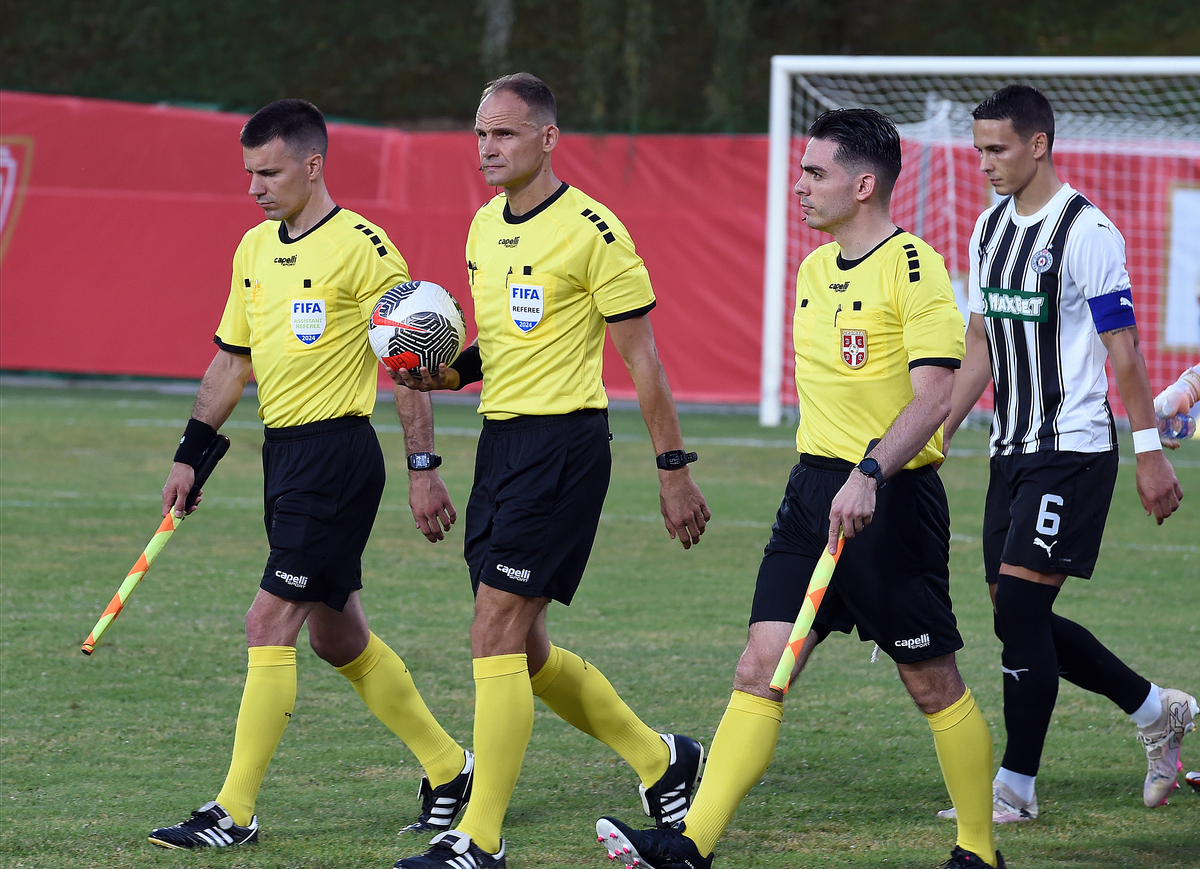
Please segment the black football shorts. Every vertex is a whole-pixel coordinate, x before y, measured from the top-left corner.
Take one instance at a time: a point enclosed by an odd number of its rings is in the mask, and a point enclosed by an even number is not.
[[[952,653],[963,646],[952,609],[949,588],[949,512],[944,489],[935,468],[928,466],[894,475],[878,493],[873,521],[846,543],[813,625],[822,639],[834,630],[848,633],[856,627],[862,640],[873,640],[897,663],[914,663]],[[759,570],[750,621],[794,621],[800,610],[813,568],[827,543],[830,504],[854,466],[843,460],[803,455],[792,470]]]
[[[386,467],[376,434],[367,417],[345,417],[292,427],[266,429],[263,454],[266,530],[271,549],[261,584],[262,589],[288,600],[321,602],[341,612],[351,592],[361,589],[361,557],[372,529],[384,487]]]
[[[465,513],[464,551],[474,592],[481,584],[522,596],[548,597],[569,605],[580,582],[593,545],[611,473],[611,456],[606,415],[600,410],[585,410],[563,415],[523,416],[505,420],[485,420],[476,453],[475,479]]]
[[[983,546],[986,582],[997,583],[1002,562],[1042,573],[1089,578],[1094,570],[1115,485],[1119,459],[1117,450],[1095,453],[1052,451],[991,458],[983,528]]]

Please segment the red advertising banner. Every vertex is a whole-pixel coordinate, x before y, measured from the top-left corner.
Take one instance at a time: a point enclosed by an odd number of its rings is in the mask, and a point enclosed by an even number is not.
[[[263,218],[249,195],[238,137],[244,115],[0,91],[0,369],[199,379],[216,351],[211,341],[228,293],[231,255],[244,232]],[[601,200],[626,224],[649,268],[659,302],[651,317],[660,354],[680,402],[757,403],[760,350],[766,138],[762,136],[592,136],[567,133],[554,156],[556,175]],[[414,278],[432,280],[448,288],[471,315],[463,247],[471,217],[495,192],[481,180],[473,132],[411,132],[332,123],[325,178],[334,200],[383,226],[404,255]],[[612,397],[633,397],[632,383],[611,345],[604,372]]]
[[[198,110],[0,91],[0,369],[199,379],[215,351],[211,341],[227,295],[232,254],[243,233],[262,219],[250,196],[237,137],[246,116]],[[556,175],[601,200],[626,224],[649,269],[659,303],[651,316],[659,351],[679,402],[757,404],[760,379],[767,139],[748,135],[589,135],[566,133],[554,156]],[[464,257],[465,235],[474,212],[495,193],[481,180],[473,132],[411,132],[333,123],[325,176],[334,200],[384,227],[405,257],[413,277],[441,283],[457,297],[472,321]],[[1110,154],[1064,151],[1056,161],[1065,176],[1109,214],[1125,234],[1142,338],[1153,387],[1158,390],[1194,361],[1194,349],[1166,336],[1170,326],[1188,336],[1195,322],[1179,323],[1165,308],[1169,234],[1186,236],[1187,214],[1172,212],[1200,187],[1200,162],[1193,157],[1125,154],[1139,189],[1113,188]],[[894,217],[943,252],[956,283],[965,281],[967,238],[986,194],[971,150],[964,146],[937,157],[930,170],[955,180],[954,196],[969,206],[951,223],[922,225],[914,174],[902,174],[893,203]],[[629,375],[611,345],[606,350],[605,383],[614,398],[634,397]],[[801,227],[789,244],[789,271],[792,276],[801,257],[827,237]],[[789,351],[783,393],[791,392]],[[909,142],[905,161],[916,159]]]

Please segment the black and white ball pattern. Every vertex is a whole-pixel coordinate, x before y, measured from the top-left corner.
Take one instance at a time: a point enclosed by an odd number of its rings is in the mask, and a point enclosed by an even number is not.
[[[415,281],[399,285],[387,291],[375,306],[368,331],[371,347],[384,366],[393,369],[426,367],[435,373],[441,363],[450,364],[457,358],[465,341],[465,323],[463,313],[456,300],[442,286],[426,281]]]

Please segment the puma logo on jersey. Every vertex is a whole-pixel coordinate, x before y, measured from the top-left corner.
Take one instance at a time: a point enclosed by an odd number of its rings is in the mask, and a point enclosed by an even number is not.
[[[1048,544],[1044,542],[1041,538],[1035,537],[1033,541],[1034,544],[1039,546],[1047,552],[1048,557],[1052,557],[1052,548],[1056,545],[1058,541]]]
[[[1134,306],[1131,299],[1125,297],[1121,297],[1119,301],[1120,305],[1127,306],[1132,309]]]
[[[1011,669],[1007,668],[1002,665],[1001,668],[1003,674],[1011,676],[1017,681],[1019,681],[1019,674],[1023,672],[1029,672],[1028,668],[1018,669]]]

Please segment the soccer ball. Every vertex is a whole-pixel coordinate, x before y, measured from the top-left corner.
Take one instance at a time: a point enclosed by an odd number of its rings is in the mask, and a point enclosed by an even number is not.
[[[368,328],[368,337],[372,349],[384,366],[392,370],[428,368],[435,376],[441,363],[451,364],[462,350],[466,334],[463,312],[456,300],[441,286],[428,281],[412,281],[393,287],[382,296],[374,308]]]

